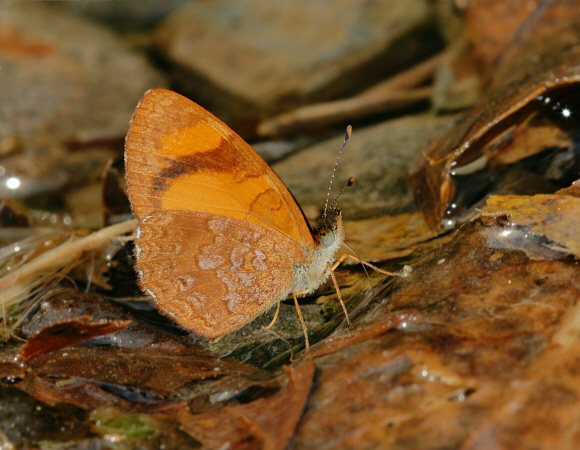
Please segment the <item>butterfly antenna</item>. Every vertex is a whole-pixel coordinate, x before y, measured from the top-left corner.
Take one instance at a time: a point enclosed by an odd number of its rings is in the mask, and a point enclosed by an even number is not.
[[[354,181],[354,177],[350,177],[347,182],[347,183],[341,190],[335,198],[333,202],[331,204],[329,209],[332,210],[335,206],[336,205],[339,198],[346,188],[347,188],[353,185],[355,180]]]
[[[340,151],[335,164],[334,167],[329,186],[326,199],[324,210],[322,218],[323,222],[326,220],[327,215],[329,198],[331,190],[335,176],[339,160],[344,149],[347,143],[351,136],[352,132],[352,126],[348,125],[346,129],[345,137],[343,145]]]

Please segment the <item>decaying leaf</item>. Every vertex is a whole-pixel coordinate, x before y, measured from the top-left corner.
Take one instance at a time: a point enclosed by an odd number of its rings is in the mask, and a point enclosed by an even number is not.
[[[52,352],[81,343],[95,337],[113,333],[124,329],[129,325],[130,321],[106,321],[92,322],[91,316],[81,316],[54,323],[44,328],[36,334],[27,339],[26,343],[19,351],[18,358],[26,362],[43,354]]]
[[[482,212],[482,221],[487,224],[500,221],[501,232],[494,231],[497,235],[497,239],[506,243],[520,240],[524,241],[518,245],[524,249],[526,241],[531,242],[536,238],[545,238],[541,245],[564,257],[571,254],[577,259],[580,258],[580,243],[578,239],[578,230],[580,230],[580,198],[563,195],[538,195],[534,196],[494,196],[488,199],[485,208]],[[535,253],[530,244],[529,253],[532,258]]]
[[[418,211],[391,216],[385,216],[377,218],[357,221],[345,221],[345,227],[346,243],[358,253],[363,260],[370,262],[384,261],[392,259],[408,257],[413,253],[415,245],[425,243],[438,235],[428,227],[422,215]],[[415,248],[419,253],[425,250],[424,244]]]
[[[258,448],[275,450],[286,448],[292,439],[296,427],[301,417],[308,398],[314,373],[314,367],[312,363],[305,363],[292,368],[286,368],[279,382],[285,382],[285,387],[277,394],[257,399],[252,402],[223,408],[219,411],[193,415],[189,413],[187,409],[180,406],[165,410],[164,415],[178,421],[185,430],[206,448],[219,448],[227,444],[234,448],[249,449]]]
[[[574,2],[543,2],[536,10],[527,10],[527,18],[516,33],[517,37],[503,52],[494,65],[487,67],[491,76],[481,101],[454,130],[433,144],[423,157],[419,158],[411,169],[411,181],[428,224],[431,228],[453,227],[457,219],[465,220],[473,215],[472,208],[482,202],[488,193],[521,194],[550,193],[568,185],[577,178],[579,162],[577,152],[577,123],[573,118],[579,110],[578,86],[580,82],[580,50],[576,44],[580,28],[578,4]],[[527,3],[519,2],[520,8],[527,8]]]

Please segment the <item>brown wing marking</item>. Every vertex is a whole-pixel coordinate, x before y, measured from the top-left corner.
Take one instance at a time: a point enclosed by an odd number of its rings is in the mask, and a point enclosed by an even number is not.
[[[255,151],[227,126],[204,109],[179,94],[166,90],[158,89],[146,92],[136,109],[126,141],[126,164],[129,193],[134,212],[140,220],[157,211],[164,210],[189,210],[224,215],[252,223],[265,226],[288,236],[302,246],[313,246],[314,242],[308,225],[301,210],[284,184]]]

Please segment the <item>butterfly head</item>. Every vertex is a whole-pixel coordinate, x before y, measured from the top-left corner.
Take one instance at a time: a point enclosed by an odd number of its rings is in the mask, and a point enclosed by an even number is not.
[[[342,214],[339,208],[334,208],[321,218],[313,234],[316,243],[324,248],[339,246],[344,238],[344,233],[342,223]]]

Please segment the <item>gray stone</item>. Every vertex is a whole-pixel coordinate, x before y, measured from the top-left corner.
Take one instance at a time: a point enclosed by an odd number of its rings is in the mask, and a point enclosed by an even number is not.
[[[419,153],[426,150],[430,141],[451,128],[454,122],[454,116],[435,116],[430,113],[397,119],[360,129],[355,129],[341,157],[330,200],[332,201],[351,175],[355,178],[355,184],[344,192],[338,202],[345,218],[358,219],[397,213],[410,210],[414,205],[412,192],[407,179],[409,165]],[[311,219],[314,206],[319,213],[323,208],[334,163],[342,145],[344,136],[341,135],[305,149],[273,166],[275,171],[287,185],[307,214]]]
[[[172,11],[178,7],[188,2],[188,0],[124,0],[122,1],[72,1],[60,2],[60,4],[72,13],[90,18],[90,19],[104,23],[121,31],[130,31],[144,28],[152,26],[159,22]]]
[[[442,46],[431,5],[428,0],[386,0],[378,2],[363,0],[310,0],[253,2],[234,0],[217,0],[210,2],[193,2],[173,13],[159,29],[156,38],[157,44],[166,57],[175,63],[175,75],[181,89],[233,125],[242,122],[242,126],[250,127],[258,118],[302,104],[334,98],[359,91],[431,54]],[[226,105],[222,111],[219,105]]]
[[[1,26],[0,31],[0,143],[15,136],[26,142],[32,140],[44,146],[48,142],[118,136],[122,138],[126,131],[130,117],[139,99],[148,88],[165,86],[165,80],[150,67],[143,56],[132,51],[111,31],[62,11],[52,9],[39,2],[4,3],[0,7]]]

